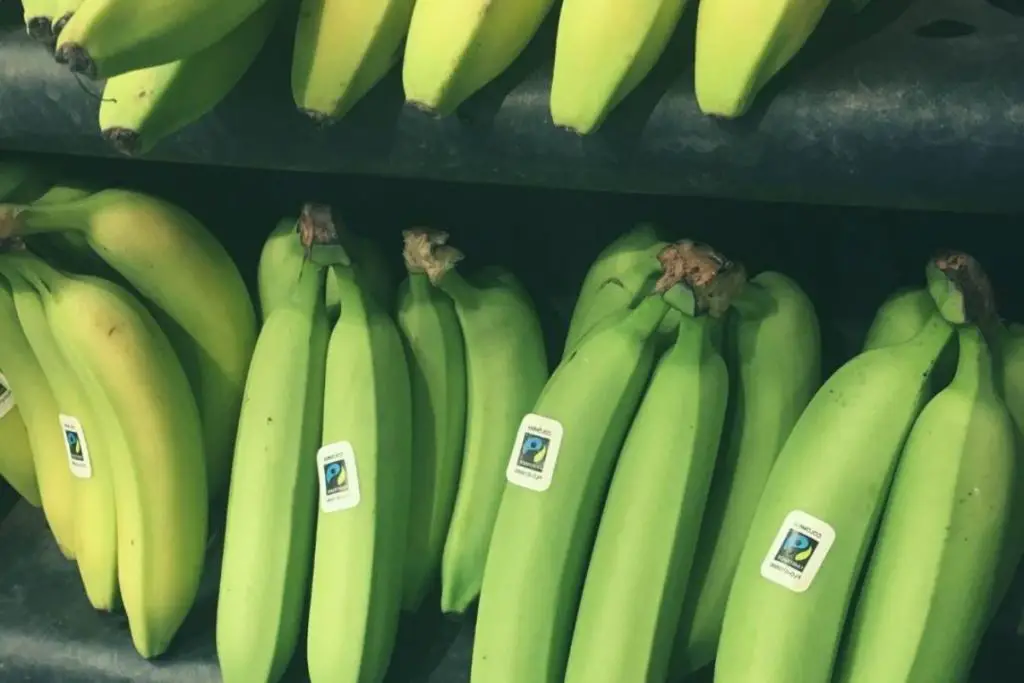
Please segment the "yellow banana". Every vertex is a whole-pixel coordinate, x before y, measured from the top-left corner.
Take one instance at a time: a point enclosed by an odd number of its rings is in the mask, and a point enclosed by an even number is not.
[[[13,393],[9,388],[6,378],[0,372],[0,474],[22,498],[35,507],[41,507],[41,500],[33,460],[31,445],[25,423]]]
[[[71,18],[76,10],[81,6],[84,0],[50,0],[52,16],[52,29],[53,39],[57,39],[62,31],[64,27]]]
[[[42,43],[52,45],[54,37],[52,26],[56,0],[22,0],[23,14],[23,19],[29,36]]]

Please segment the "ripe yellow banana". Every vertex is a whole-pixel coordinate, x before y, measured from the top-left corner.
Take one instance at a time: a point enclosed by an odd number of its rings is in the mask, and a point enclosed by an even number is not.
[[[623,12],[619,0],[563,0],[558,26],[550,100],[551,113],[554,124],[584,135],[595,131],[609,114],[648,74],[660,57],[680,20],[687,0],[641,0],[630,4],[629,11]]]
[[[82,4],[85,0],[49,0],[52,4],[51,9],[53,21],[52,22],[52,33],[54,39],[58,38],[64,27],[70,20],[74,13]]]
[[[307,659],[311,683],[331,683],[337,681],[382,681],[392,656],[402,599],[403,558],[406,550],[410,487],[429,485],[411,478],[412,405],[408,365],[396,322],[360,287],[357,270],[332,265],[329,277],[337,278],[342,314],[331,333],[327,356],[322,447],[317,455],[320,506],[318,515],[307,645]]]
[[[124,434],[124,448],[110,448],[117,519],[117,554],[118,582],[135,649],[148,659],[163,654],[193,605],[204,563],[208,519],[206,470],[199,413],[185,374],[168,339],[149,312],[127,290],[99,278],[56,274],[39,267],[35,269],[46,288],[41,292],[51,330],[74,330],[74,334],[55,334],[58,345],[98,413],[119,422]]]
[[[129,72],[175,61],[194,54],[218,42],[264,4],[267,0],[228,0],[212,3],[201,0],[179,0],[171,3],[161,0],[85,0],[63,27],[56,45],[56,61],[68,65],[71,70],[93,79],[103,79]]]
[[[761,89],[797,54],[816,27],[830,0],[765,0],[752,4],[744,0],[701,0],[698,9],[694,71],[697,103],[703,113],[728,118],[738,117],[746,112]]]
[[[183,209],[153,197],[129,190],[103,190],[80,200],[67,203],[0,208],[0,237],[66,231],[80,233],[87,239],[89,246],[159,310],[160,319],[189,377],[202,416],[210,495],[219,495],[226,485],[243,387],[256,333],[255,311],[244,281],[227,251],[205,227]]]
[[[414,0],[384,0],[376,2],[361,0],[302,0],[295,38],[291,77],[292,90],[295,103],[299,110],[318,121],[335,120],[345,115],[399,60],[413,10]]]
[[[223,100],[246,73],[265,43],[282,6],[282,0],[269,0],[222,38],[203,50],[174,61],[126,72],[107,79],[99,110],[99,127],[103,136],[119,151],[128,155],[147,154],[158,142],[204,116]]]
[[[903,441],[916,418],[934,363],[952,335],[951,326],[936,313],[919,334],[907,342],[861,353],[838,369],[814,395],[784,444],[758,503],[740,558],[726,608],[715,669],[715,683],[817,683],[828,680],[851,597],[874,531]]]
[[[5,377],[0,372],[0,476],[24,499],[34,507],[41,507],[41,501],[29,437],[23,417]]]
[[[402,77],[406,100],[419,108],[441,115],[449,115],[471,95],[502,73],[519,55],[533,37],[552,6],[554,0],[416,0],[405,48]]]
[[[675,343],[658,362],[618,459],[588,567],[572,639],[565,683],[621,683],[625,681],[665,681],[673,644],[723,428],[729,388],[727,366],[719,350],[720,321],[702,314],[698,317],[683,316]]]
[[[216,631],[218,659],[225,683],[277,682],[284,673],[297,646],[308,588],[313,548],[316,483],[314,459],[320,438],[328,325],[324,301],[324,269],[308,262],[292,281],[283,283],[288,294],[267,317],[259,335],[246,387],[230,484]]]
[[[452,298],[432,285],[413,249],[416,233],[409,232],[406,239],[405,258],[409,275],[399,288],[397,321],[406,345],[412,394],[412,486],[403,594],[403,610],[415,612],[436,580],[456,494],[465,438],[467,390],[467,373],[463,335]]]
[[[956,683],[967,680],[979,642],[988,624],[995,579],[1011,505],[1017,467],[1014,426],[996,388],[992,355],[979,329],[969,325],[958,330],[959,362],[952,383],[929,401],[915,423],[907,441],[885,508],[878,536],[838,667],[837,683],[889,681],[893,683]]]
[[[730,370],[730,410],[704,514],[670,667],[673,679],[681,678],[709,664],[715,657],[730,589],[739,558],[759,500],[776,459],[799,416],[821,382],[821,344],[819,326],[813,303],[796,282],[778,272],[764,272],[754,277],[733,301],[733,308],[727,320],[725,353]]]

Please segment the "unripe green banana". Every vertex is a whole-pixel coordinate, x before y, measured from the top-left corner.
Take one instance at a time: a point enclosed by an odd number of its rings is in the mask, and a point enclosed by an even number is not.
[[[117,526],[112,466],[120,458],[124,458],[125,438],[116,415],[104,414],[90,401],[80,380],[60,349],[56,336],[68,331],[49,327],[44,299],[46,283],[40,278],[54,279],[61,276],[36,258],[27,255],[19,257],[5,256],[0,262],[0,272],[11,288],[20,323],[50,386],[60,411],[60,422],[68,444],[68,456],[74,476],[72,480],[76,535],[75,539],[76,559],[85,590],[91,605],[98,610],[111,611],[117,603]],[[116,448],[123,450],[119,455],[110,452]]]
[[[226,250],[201,223],[181,208],[145,194],[124,190],[103,190],[81,200],[61,204],[0,207],[0,237],[66,231],[84,234],[91,248],[155,306],[166,331],[188,375],[202,416],[210,495],[219,495],[226,485],[242,393],[256,333],[255,311],[240,273]]]
[[[413,12],[405,47],[402,78],[406,100],[419,108],[444,116],[450,114],[469,97],[506,70],[525,48],[537,31],[553,4],[553,0],[417,0]]]
[[[293,97],[298,109],[317,121],[336,120],[345,115],[399,60],[413,10],[414,0],[386,0],[368,3],[363,0],[302,0],[295,38],[291,77]]]
[[[584,135],[596,130],[612,110],[643,81],[663,53],[678,23],[686,4],[686,0],[643,0],[631,4],[628,12],[623,12],[618,0],[563,0],[559,19],[550,97],[550,108],[554,124]]]
[[[52,24],[52,32],[54,40],[58,38],[64,27],[71,18],[76,10],[83,4],[84,0],[50,0],[51,4],[51,10],[53,19]]]
[[[861,353],[838,369],[815,394],[785,442],[761,496],[741,555],[727,604],[715,669],[715,683],[819,683],[829,678],[851,596],[868,549],[904,439],[913,424],[933,366],[952,333],[951,326],[936,313],[921,332],[908,342]]]
[[[778,272],[764,272],[753,278],[735,300],[726,324],[725,353],[730,370],[730,409],[704,515],[670,667],[674,678],[680,678],[709,664],[715,657],[730,589],[742,549],[764,487],[778,455],[794,425],[821,382],[821,344],[819,326],[813,303],[796,282]]]
[[[193,605],[204,563],[208,519],[206,470],[199,413],[185,374],[167,338],[150,313],[126,290],[100,278],[56,274],[41,268],[35,269],[47,288],[41,292],[51,330],[75,330],[74,335],[56,334],[55,339],[98,413],[119,422],[124,434],[125,448],[111,448],[117,527],[118,582],[135,649],[148,659],[164,653]]]
[[[55,398],[44,373],[21,327],[11,289],[5,279],[0,279],[0,357],[3,361],[7,385],[17,398],[32,450],[34,470],[46,521],[63,555],[69,559],[74,559],[75,524],[72,474],[70,470],[64,441],[59,430],[59,410]]]
[[[407,257],[408,277],[399,290],[397,322],[404,338],[408,359],[412,397],[412,482],[407,546],[405,557],[403,610],[415,612],[436,580],[456,494],[465,437],[467,396],[465,347],[462,332],[452,299],[431,284],[428,276],[410,253]]]
[[[968,679],[977,646],[989,622],[995,577],[1011,507],[1016,467],[1014,426],[996,388],[992,355],[979,329],[970,325],[958,330],[959,362],[952,383],[928,402],[910,432],[886,503],[880,528],[837,670],[836,683],[958,683]]]
[[[878,309],[869,329],[862,350],[869,350],[902,343],[914,337],[927,323],[936,312],[935,304],[926,288],[907,288],[896,291],[887,298]]]
[[[99,127],[104,138],[125,155],[142,155],[148,153],[157,143],[212,111],[233,89],[248,70],[265,43],[284,0],[269,0],[222,38],[205,49],[175,61],[144,67],[108,78],[105,84],[99,110]]]
[[[410,487],[425,483],[411,481],[412,409],[409,373],[400,334],[393,320],[358,283],[358,271],[335,265],[329,276],[337,278],[342,312],[332,332],[327,354],[326,384],[324,392],[323,446],[317,456],[320,496],[307,643],[307,659],[311,683],[331,683],[337,681],[383,681],[395,642],[402,599],[403,567],[408,526]]]
[[[1021,559],[1024,554],[1024,327],[1015,323],[1001,328],[996,350],[999,387],[1016,430],[1018,462],[1016,491],[1011,504],[1010,522],[1007,527],[1007,536],[1003,544],[1004,552],[997,575],[992,609],[996,611],[1009,591],[1021,564]]]
[[[0,476],[24,499],[31,505],[37,508],[41,506],[41,499],[33,461],[31,446],[27,429],[14,395],[8,386],[6,378],[0,372]]]
[[[720,321],[711,318],[683,316],[675,343],[658,362],[618,459],[587,570],[565,677],[566,683],[621,683],[625,681],[665,682],[675,633],[679,623],[685,591],[721,437],[729,391],[727,366],[719,351]]]
[[[229,492],[216,630],[218,660],[225,683],[277,682],[285,672],[298,643],[310,577],[315,516],[316,477],[313,462],[320,438],[328,325],[324,301],[324,269],[308,262],[287,286],[288,296],[267,316],[256,345],[245,391]]]

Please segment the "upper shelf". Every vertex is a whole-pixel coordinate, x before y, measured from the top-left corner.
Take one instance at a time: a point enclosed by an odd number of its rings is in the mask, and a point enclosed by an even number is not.
[[[764,93],[748,117],[728,123],[701,116],[694,101],[692,77],[692,12],[653,76],[618,109],[600,132],[584,139],[553,127],[548,112],[552,29],[542,33],[512,70],[465,105],[457,117],[437,119],[403,106],[399,74],[393,73],[338,125],[321,129],[294,111],[288,83],[290,48],[287,34],[273,42],[241,85],[214,114],[158,145],[149,158],[179,162],[618,191],[878,206],[1013,211],[1024,208],[1024,76],[1024,3],[1014,0],[877,0],[853,19],[834,10],[796,62]],[[115,156],[97,131],[98,85],[77,80],[15,26],[0,29],[0,149]]]

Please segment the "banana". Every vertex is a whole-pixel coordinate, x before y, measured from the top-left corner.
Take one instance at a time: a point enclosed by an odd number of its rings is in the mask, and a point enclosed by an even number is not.
[[[222,39],[269,0],[228,0],[211,4],[202,0],[183,0],[169,3],[158,0],[85,0],[63,27],[56,44],[56,60],[74,71],[92,79],[104,79],[133,71],[176,61],[205,49]]]
[[[54,8],[57,0],[22,0],[23,18],[28,35],[33,39],[42,43],[53,45],[54,35],[52,28]]]
[[[926,288],[909,288],[896,291],[887,298],[878,309],[867,334],[863,347],[866,350],[902,343],[912,338],[925,326],[936,310],[934,302]]]
[[[550,109],[554,124],[584,135],[594,132],[614,108],[645,79],[665,49],[682,15],[687,0],[645,0],[631,4],[629,12],[622,12],[621,4],[615,0],[564,0],[559,17],[550,98]]]
[[[284,284],[289,294],[266,319],[259,336],[246,385],[230,485],[216,630],[218,660],[225,683],[262,681],[273,683],[281,678],[291,659],[298,642],[310,575],[315,515],[316,476],[312,463],[320,438],[328,325],[323,297],[324,275],[322,268],[307,262],[299,276]]]
[[[999,387],[1016,429],[1018,461],[1017,476],[1017,492],[1011,501],[1012,509],[1004,543],[1004,554],[997,575],[992,609],[997,609],[1009,591],[1024,555],[1024,326],[1011,324],[1001,328],[996,349]]]
[[[566,683],[620,683],[624,681],[665,681],[675,632],[679,624],[685,591],[722,432],[728,396],[728,370],[719,349],[720,321],[704,315],[693,318],[683,315],[675,344],[659,360],[619,455],[586,574],[567,666]]]
[[[419,108],[444,116],[452,113],[466,99],[506,70],[525,48],[537,31],[553,5],[553,0],[417,0],[413,11],[405,48],[402,77],[406,100]]]
[[[779,455],[760,498],[740,558],[727,603],[715,668],[715,683],[818,683],[829,678],[849,602],[874,531],[902,444],[916,417],[933,366],[953,333],[949,324],[936,313],[922,331],[908,342],[861,353],[840,367],[818,390],[794,426]]]
[[[206,470],[199,413],[184,372],[168,340],[151,315],[127,290],[101,279],[88,276],[59,275],[37,267],[47,319],[52,330],[74,330],[74,334],[53,335],[97,413],[105,416],[102,425],[120,423],[125,443],[109,449],[117,514],[117,573],[121,597],[136,651],[147,659],[163,654],[190,610],[197,592],[204,561],[208,519]],[[118,432],[112,429],[103,433],[109,436]]]
[[[16,492],[31,505],[38,508],[42,505],[33,460],[31,445],[25,423],[13,393],[10,389],[6,378],[0,372],[0,477],[7,481]]]
[[[600,252],[584,278],[569,325],[563,358],[568,356],[576,347],[581,339],[599,322],[610,314],[634,306],[637,298],[647,293],[646,288],[659,272],[657,255],[668,243],[659,240],[653,226],[649,224],[639,224],[615,240]]]
[[[368,3],[363,0],[302,0],[295,38],[291,77],[293,98],[298,109],[318,122],[337,120],[346,114],[400,59],[402,45],[409,27],[414,0],[386,0]]]
[[[0,278],[0,357],[3,361],[7,385],[17,398],[20,411],[26,427],[33,457],[34,470],[45,518],[63,555],[69,559],[74,559],[75,526],[73,484],[64,442],[59,427],[59,410],[50,386],[20,325],[12,292],[5,279]]]
[[[734,300],[726,325],[725,352],[730,370],[730,410],[704,514],[670,666],[673,679],[683,677],[712,662],[717,648],[730,587],[762,491],[781,448],[821,381],[821,343],[818,320],[812,302],[796,282],[778,272],[763,272],[754,277]]]
[[[311,683],[342,681],[382,681],[388,666],[394,645],[402,599],[402,581],[411,485],[429,485],[412,479],[412,403],[408,367],[398,328],[392,319],[359,285],[357,271],[333,265],[329,276],[337,278],[342,312],[331,334],[327,358],[322,447],[317,455],[320,496],[307,643],[307,659]]]
[[[96,610],[111,611],[117,603],[117,526],[112,463],[124,457],[125,438],[116,415],[103,415],[88,398],[84,387],[60,349],[55,335],[65,334],[67,329],[51,329],[41,291],[45,291],[45,282],[58,282],[62,276],[37,258],[26,255],[18,257],[6,256],[0,263],[0,275],[6,278],[12,292],[20,323],[56,399],[71,465],[75,527],[76,560],[89,602]],[[116,447],[123,451],[119,454],[111,454]]]
[[[244,281],[227,251],[199,221],[179,207],[144,194],[126,190],[103,190],[81,200],[62,204],[0,207],[0,237],[64,231],[80,233],[87,239],[89,246],[159,310],[160,318],[189,377],[203,420],[205,450],[208,460],[208,489],[211,495],[219,495],[226,484],[243,387],[256,333],[255,311]]]
[[[208,47],[178,60],[122,73],[106,80],[99,110],[99,127],[104,138],[123,154],[134,156],[148,153],[157,143],[207,114],[227,96],[248,70],[265,43],[281,8],[282,0],[269,0],[222,38]]]
[[[958,330],[959,360],[953,382],[929,401],[914,424],[895,475],[870,563],[838,666],[837,683],[889,681],[896,683],[957,683],[968,679],[977,646],[988,624],[997,566],[1010,511],[1017,466],[1013,424],[996,388],[992,356],[979,328],[970,325]]]
[[[85,0],[50,0],[52,3],[52,31],[54,39],[58,38],[64,27]]]
[[[705,114],[734,119],[746,112],[761,89],[797,54],[816,27],[830,0],[768,0],[754,4],[741,0],[702,0],[698,7],[694,72],[696,97],[699,108]]]
[[[403,610],[416,612],[437,577],[457,489],[465,436],[467,392],[466,362],[463,336],[452,298],[432,285],[415,252],[419,232],[406,231],[405,258],[409,274],[399,290],[397,322],[405,342],[410,374],[412,405],[412,481],[416,483],[411,492],[403,594]]]

